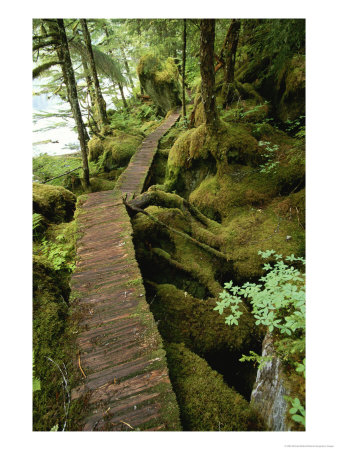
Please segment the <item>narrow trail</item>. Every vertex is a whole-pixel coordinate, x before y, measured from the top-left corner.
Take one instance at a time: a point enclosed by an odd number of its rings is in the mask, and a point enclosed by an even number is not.
[[[159,127],[144,140],[118,181],[114,190],[89,194],[79,210],[77,218],[78,229],[82,236],[77,243],[77,265],[71,281],[72,296],[77,299],[74,313],[79,319],[80,330],[76,342],[79,353],[76,358],[77,369],[83,378],[72,392],[72,400],[81,399],[82,431],[103,430],[180,430],[178,408],[168,375],[165,354],[157,327],[146,301],[142,278],[136,259],[132,239],[132,229],[128,214],[122,201],[122,195],[140,194],[157,148],[159,139],[175,124],[179,117],[177,110]]]

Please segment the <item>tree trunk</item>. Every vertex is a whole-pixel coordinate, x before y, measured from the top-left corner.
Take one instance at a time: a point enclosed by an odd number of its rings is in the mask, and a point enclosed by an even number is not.
[[[81,55],[81,60],[83,67],[85,75],[86,80],[87,88],[90,98],[92,106],[93,108],[96,102],[95,99],[95,94],[93,85],[93,81],[90,75],[89,74],[89,70],[88,65],[84,57],[82,56]]]
[[[120,48],[123,58],[126,71],[127,75],[128,76],[131,87],[134,88],[134,84],[131,76],[130,69],[128,63],[123,47],[121,46]]]
[[[185,87],[185,74],[186,54],[186,19],[184,19],[183,22],[183,41],[182,62],[182,102],[183,120],[185,120],[186,116],[186,108]]]
[[[118,87],[123,101],[124,108],[128,110],[128,105],[125,98],[123,90],[123,87],[121,83],[118,83]]]
[[[67,99],[71,107],[73,117],[75,121],[76,112],[74,111],[73,106],[71,99],[70,84],[68,76],[64,62],[65,60],[64,49],[63,45],[60,45],[60,32],[58,24],[55,19],[46,19],[47,26],[49,31],[54,34],[58,34],[58,38],[56,41],[55,50],[60,61],[61,69],[67,92]],[[84,133],[86,142],[90,141],[89,140],[89,136],[85,127],[84,128]]]
[[[86,187],[90,186],[88,161],[87,156],[88,151],[86,137],[86,132],[79,105],[76,84],[75,78],[70,55],[66,33],[65,31],[63,19],[57,19],[58,29],[59,29],[62,53],[64,58],[64,63],[63,65],[65,73],[65,81],[67,86],[67,90],[77,128],[78,135],[80,143],[83,164],[84,180]]]
[[[216,129],[218,125],[218,119],[216,107],[215,88],[214,59],[215,22],[215,19],[202,19],[200,28],[201,32],[200,37],[200,62],[201,84],[201,91],[202,101],[204,108],[206,120],[206,124],[209,129]]]
[[[222,92],[224,101],[224,107],[231,103],[233,99],[234,89],[233,85],[234,81],[235,61],[240,29],[241,24],[239,19],[233,19],[231,23],[223,45],[221,53],[220,58],[223,63],[224,75],[224,84]]]
[[[98,111],[100,119],[101,124],[104,125],[108,124],[108,120],[106,112],[106,104],[102,94],[99,82],[92,48],[90,35],[88,30],[87,23],[86,19],[80,19],[80,21],[82,28],[85,42],[88,54],[89,64],[94,83],[96,102],[97,100]]]

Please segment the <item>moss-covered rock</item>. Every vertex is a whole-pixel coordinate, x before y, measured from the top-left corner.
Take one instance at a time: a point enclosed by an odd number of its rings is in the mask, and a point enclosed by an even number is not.
[[[111,190],[113,189],[115,185],[115,181],[103,179],[103,178],[96,177],[92,177],[91,179],[90,177],[90,186],[91,192],[95,192],[102,191]]]
[[[207,362],[189,350],[182,344],[171,344],[166,346],[170,377],[179,403],[183,428],[190,431],[238,431],[261,430],[262,426],[256,413],[242,396],[224,382],[221,375],[211,369]]]
[[[103,139],[95,136],[88,142],[89,154],[89,161],[98,162],[99,168],[108,172],[119,167],[126,166],[131,158],[134,154],[141,143],[143,138],[143,136],[139,134],[138,135],[130,134],[116,130],[114,132],[114,136],[107,136]]]
[[[75,209],[76,197],[73,193],[60,186],[53,186],[37,183],[33,183],[33,212],[36,213],[41,214],[50,221],[57,223],[64,221],[70,221],[73,217]]]
[[[163,63],[153,55],[147,54],[142,57],[137,67],[137,71],[141,85],[146,92],[157,106],[160,112],[164,115],[169,111],[181,104],[180,96],[179,77],[178,69],[173,58],[169,58]]]

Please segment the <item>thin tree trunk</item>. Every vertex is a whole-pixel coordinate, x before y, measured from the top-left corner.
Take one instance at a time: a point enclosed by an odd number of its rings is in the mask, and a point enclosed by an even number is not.
[[[95,95],[97,103],[100,120],[101,124],[104,125],[108,124],[108,120],[106,112],[106,104],[102,94],[97,74],[91,42],[91,40],[87,25],[86,19],[80,19],[80,21],[82,28],[85,42],[88,54],[89,64],[93,80],[94,81]]]
[[[126,71],[128,76],[131,87],[134,88],[134,84],[131,76],[130,69],[128,63],[123,47],[120,47],[122,54]]]
[[[82,56],[81,55],[81,60],[85,74],[86,84],[87,84],[87,88],[91,102],[92,106],[96,105],[95,104],[95,93],[93,85],[93,81],[90,75],[89,74],[89,70],[88,65],[84,57]]]
[[[186,54],[186,19],[184,19],[183,22],[183,41],[182,62],[182,102],[183,116],[183,120],[185,120],[186,116],[186,108],[185,87],[185,74]]]
[[[223,95],[224,107],[231,103],[233,96],[234,89],[233,85],[234,81],[235,61],[240,29],[241,24],[239,19],[233,19],[230,25],[221,53],[221,60],[224,61],[223,70],[224,68],[224,80]]]
[[[64,64],[63,64],[66,75],[65,79],[67,86],[68,84],[67,90],[77,128],[78,135],[80,143],[83,164],[84,180],[86,187],[90,186],[88,161],[87,156],[88,151],[86,138],[85,127],[83,122],[79,104],[77,91],[75,78],[70,55],[66,33],[65,31],[63,19],[57,19],[57,22],[60,34],[61,46],[64,59]]]
[[[209,129],[216,129],[218,126],[218,119],[216,107],[215,88],[214,59],[215,22],[215,19],[202,19],[200,28],[201,32],[200,37],[200,62],[201,84],[201,91],[202,101],[204,108],[206,120],[206,124]]]
[[[121,83],[118,83],[118,87],[123,101],[124,108],[128,110],[128,105],[125,98],[123,90],[123,87]]]

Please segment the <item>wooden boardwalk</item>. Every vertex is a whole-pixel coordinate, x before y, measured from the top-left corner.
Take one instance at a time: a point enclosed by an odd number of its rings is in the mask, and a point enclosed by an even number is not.
[[[77,369],[83,379],[72,392],[72,401],[78,401],[81,406],[81,429],[85,431],[102,430],[180,430],[178,408],[168,375],[165,354],[160,336],[146,300],[141,274],[135,256],[132,240],[132,227],[122,199],[123,194],[140,194],[157,147],[158,141],[180,117],[176,111],[164,123],[145,139],[133,157],[128,167],[118,181],[114,190],[90,194],[79,209],[77,218],[78,228],[82,236],[77,243],[77,266],[72,278],[72,293],[76,300],[75,314],[79,316],[80,331],[77,337]]]

